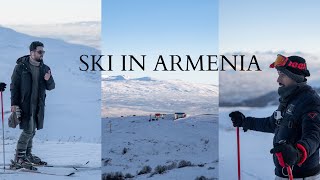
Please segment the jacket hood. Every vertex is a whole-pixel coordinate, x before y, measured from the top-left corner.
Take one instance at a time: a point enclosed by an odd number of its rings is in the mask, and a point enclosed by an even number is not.
[[[23,56],[17,59],[16,63],[18,64],[22,63],[27,64],[29,60],[30,56],[31,55],[27,55]],[[43,60],[42,61],[41,59],[40,64],[43,64]]]

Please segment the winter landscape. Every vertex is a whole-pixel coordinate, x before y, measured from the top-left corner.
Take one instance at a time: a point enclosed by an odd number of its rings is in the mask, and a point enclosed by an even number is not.
[[[74,172],[73,166],[78,167],[78,171],[73,176],[79,179],[98,179],[102,176],[99,168],[101,165],[100,154],[101,144],[100,117],[101,79],[100,73],[87,73],[79,71],[79,55],[84,54],[98,54],[101,52],[91,47],[81,45],[71,44],[61,40],[49,38],[40,38],[24,34],[5,27],[0,27],[0,60],[0,81],[9,84],[12,72],[18,58],[29,53],[28,47],[32,41],[38,40],[44,43],[46,52],[44,59],[45,63],[50,66],[54,78],[56,83],[56,89],[47,93],[46,104],[46,110],[44,128],[36,133],[33,153],[40,157],[51,165],[60,166],[55,168],[50,167],[39,167],[39,171],[47,172],[49,174],[63,174]],[[7,125],[7,120],[10,114],[10,91],[8,87],[4,93],[5,129],[5,149],[6,165],[14,157],[16,141],[22,131],[19,129],[9,129]],[[30,173],[26,172],[16,172],[0,170],[0,179],[4,179],[8,180],[13,179],[17,180],[26,178],[39,179],[68,179],[69,177]],[[2,133],[1,134],[0,166],[3,166]]]
[[[102,76],[102,117],[117,117],[125,115],[148,115],[151,113],[163,113],[186,112],[193,115],[209,113],[218,113],[218,86],[214,85],[193,83],[187,82],[180,80],[161,80],[150,77],[131,78],[123,75],[117,76]]]
[[[188,179],[193,180],[199,178],[217,179],[219,170],[218,149],[218,116],[217,104],[218,94],[217,87],[213,85],[191,83],[178,80],[160,80],[149,77],[137,78],[131,78],[123,76],[113,76],[109,77],[105,76],[102,80],[102,112],[103,116],[102,123],[102,174],[105,179],[116,176],[130,177],[134,179]],[[186,117],[182,117],[175,120],[174,114],[178,112],[185,113]]]

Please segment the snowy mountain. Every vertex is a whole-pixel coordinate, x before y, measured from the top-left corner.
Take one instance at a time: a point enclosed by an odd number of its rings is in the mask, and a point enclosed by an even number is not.
[[[217,114],[218,110],[218,87],[214,85],[190,83],[179,80],[160,80],[150,77],[132,78],[126,77],[119,75],[121,76],[114,76],[104,77],[102,83],[102,117],[118,117],[121,115],[144,115],[156,112],[169,112],[173,113],[178,111],[185,112],[189,114],[201,114],[210,113]]]
[[[0,81],[8,84],[6,91],[4,92],[5,128],[5,147],[6,163],[10,163],[10,159],[13,159],[15,152],[17,140],[21,132],[20,128],[12,129],[7,127],[7,120],[10,114],[10,78],[18,58],[29,53],[29,46],[31,42],[37,40],[43,42],[46,53],[44,57],[44,61],[51,69],[56,85],[56,89],[47,92],[44,129],[37,131],[33,145],[33,153],[40,157],[51,165],[78,165],[90,161],[88,165],[91,169],[87,171],[76,172],[75,176],[79,179],[96,179],[101,177],[100,165],[101,119],[100,112],[101,82],[100,73],[87,73],[79,71],[79,56],[83,54],[100,54],[98,50],[86,46],[67,43],[63,41],[49,38],[43,38],[35,37],[20,33],[8,28],[0,27]],[[0,175],[1,179],[23,179],[27,178],[38,179],[56,179],[58,176],[37,174],[21,172],[10,172],[8,171]],[[51,173],[61,173],[75,169],[69,168],[38,168],[42,171],[48,171]],[[1,158],[0,162],[3,162],[2,155],[3,155],[2,147],[0,151]],[[60,179],[70,178],[68,177],[58,177]],[[3,145],[2,140],[0,145]]]
[[[101,31],[101,22],[97,21],[81,21],[79,22],[70,23],[48,24],[44,24],[38,25],[28,24],[10,25],[9,29],[10,28],[14,29],[20,32],[23,32],[30,35],[40,37],[48,37],[56,39],[60,39],[70,43],[81,44],[85,44],[91,47],[98,48],[99,50],[100,45],[101,37],[100,39]]]
[[[210,114],[204,115],[189,115],[185,118],[174,120],[173,114],[167,114],[161,119],[150,121],[150,116],[128,116],[116,118],[106,118],[102,119],[102,165],[103,163],[102,172],[104,177],[113,176],[117,173],[127,177],[134,177],[134,179],[162,179],[180,179],[193,180],[199,177],[203,176],[210,179],[214,179],[218,178],[218,155],[218,116]]]
[[[264,107],[272,105],[278,105],[279,103],[279,96],[277,91],[272,91],[260,96],[247,99],[244,100],[239,102],[220,102],[219,105],[221,107]],[[320,93],[320,89],[317,85],[319,84],[316,84],[310,83],[310,84],[319,95]]]
[[[116,81],[127,80],[130,78],[128,76],[124,75],[112,76],[108,76],[104,75],[102,81]]]
[[[179,80],[160,80],[150,77],[132,78],[120,75],[118,76],[103,76],[102,87],[102,115],[107,118],[102,119],[102,166],[103,177],[118,176],[134,177],[134,179],[146,179],[152,177],[152,179],[193,179],[203,176],[214,179],[218,177],[218,116],[218,87],[213,85],[203,84],[189,83]],[[188,117],[179,120],[173,121],[175,112],[185,112]],[[150,121],[150,114],[161,113],[165,114],[163,118],[155,119]]]

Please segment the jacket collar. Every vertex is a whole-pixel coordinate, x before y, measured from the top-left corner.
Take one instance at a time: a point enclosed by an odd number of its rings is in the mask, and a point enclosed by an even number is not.
[[[26,65],[30,65],[29,64],[30,55],[27,55],[23,56],[17,59],[16,63],[18,64],[22,63]],[[43,64],[43,61],[40,61],[40,66],[44,65]]]

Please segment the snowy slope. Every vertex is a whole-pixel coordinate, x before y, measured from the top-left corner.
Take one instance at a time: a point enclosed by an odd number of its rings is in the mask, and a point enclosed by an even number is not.
[[[273,134],[251,131],[243,132],[242,129],[240,134],[241,160],[241,171],[242,179],[249,180],[267,180],[274,179],[274,167],[270,150],[272,148],[272,144]],[[230,119],[228,114],[233,111],[238,110],[242,112],[247,116],[260,117],[267,117],[271,115],[277,107],[275,106],[270,106],[266,108],[241,108],[237,107],[231,108],[220,108],[219,111],[219,163],[219,179],[237,179],[237,152],[235,151],[237,147],[236,138],[236,128],[233,127]]]
[[[153,121],[149,122],[149,116],[130,116],[119,118],[106,118],[102,120],[102,145],[102,152],[103,162],[102,173],[121,172],[124,174],[129,173],[136,177],[133,179],[147,179],[155,169],[159,165],[168,165],[175,161],[178,165],[181,160],[189,161],[194,165],[182,168],[174,168],[162,174],[155,174],[152,179],[187,179],[193,180],[197,177],[204,176],[208,178],[218,178],[218,119],[217,115],[196,115],[173,121],[173,114],[167,114],[164,118],[157,121]],[[143,175],[135,176],[144,166],[151,166],[152,172]],[[123,153],[125,147],[127,152]]]
[[[169,112],[173,113],[179,111],[191,114],[218,113],[218,87],[214,85],[189,83],[179,80],[160,80],[150,77],[132,78],[120,75],[118,76],[102,77],[102,117],[108,117],[124,115],[145,115],[154,112]]]
[[[68,42],[78,44],[85,44],[88,46],[97,48],[101,47],[100,46],[101,22],[97,21],[84,21],[80,22],[70,23],[54,24],[50,24],[32,25],[28,24],[10,25],[10,27],[20,32],[24,32],[25,33],[33,36],[44,37],[48,37],[56,39],[61,39]]]
[[[36,133],[33,152],[51,164],[76,164],[90,160],[90,166],[95,167],[100,166],[101,129],[100,102],[101,92],[100,73],[87,73],[79,71],[79,56],[82,54],[100,54],[98,50],[86,46],[70,44],[63,41],[47,38],[40,38],[31,36],[17,32],[11,29],[5,28],[0,26],[0,80],[10,85],[10,78],[15,65],[18,58],[29,53],[28,47],[32,41],[38,40],[44,43],[46,52],[44,59],[45,63],[51,67],[52,74],[56,83],[56,88],[52,91],[47,92],[44,128]],[[4,94],[4,103],[5,117],[5,130],[6,162],[8,163],[10,159],[13,159],[17,140],[21,132],[21,129],[9,129],[7,125],[7,120],[9,116],[10,106],[10,94],[9,85]],[[1,174],[0,177],[6,177],[6,179],[23,179],[27,178],[38,179],[57,179],[57,177],[26,173],[22,173],[14,175],[5,175]],[[76,176],[80,179],[90,179],[99,178],[101,174],[100,169],[95,171],[79,172]],[[3,161],[2,157],[3,153],[2,148],[0,150],[0,165]],[[58,172],[67,171],[59,168]],[[1,140],[0,146],[4,145]]]
[[[35,151],[36,155],[40,157],[45,161],[50,162],[50,165],[65,166],[69,166],[84,167],[86,168],[77,168],[80,170],[76,171],[72,168],[61,167],[53,168],[38,167],[38,171],[44,172],[60,174],[67,174],[72,172],[76,173],[72,176],[79,180],[96,179],[101,179],[101,166],[100,161],[96,160],[100,156],[100,152],[96,149],[100,149],[101,145],[96,143],[88,143],[70,140],[69,142],[49,141],[44,141],[36,140],[35,142],[36,146]],[[60,179],[58,180],[70,179],[70,177],[56,176],[52,175],[36,174],[25,172],[7,171],[4,173],[12,173],[10,174],[3,174],[3,162],[1,158],[0,168],[0,180],[15,180],[24,179],[27,177],[34,180],[41,180],[45,179],[49,180],[53,180]],[[6,164],[9,163],[12,158],[16,144],[16,140],[6,140]],[[85,164],[88,160],[89,162],[86,166]],[[2,159],[2,151],[1,154],[0,152]]]

